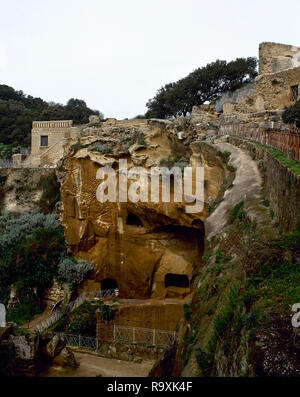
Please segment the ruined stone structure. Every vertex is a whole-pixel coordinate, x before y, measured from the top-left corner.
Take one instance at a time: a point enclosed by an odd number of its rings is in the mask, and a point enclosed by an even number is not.
[[[282,122],[282,114],[285,108],[293,104],[300,98],[299,94],[300,80],[300,48],[281,44],[271,43],[261,43],[259,49],[259,74],[256,78],[251,86],[247,86],[232,93],[225,93],[217,102],[217,109],[224,112],[220,114],[220,127],[219,132],[224,135],[236,135],[255,140],[263,144],[274,147],[284,153],[291,159],[300,161],[300,130],[294,125],[287,125]]]
[[[270,42],[262,42],[259,47],[259,74],[269,74],[274,73],[293,68],[300,66],[300,47],[296,47],[291,45],[282,44]]]
[[[259,74],[256,78],[253,85],[247,86],[232,93],[225,93],[217,102],[217,111],[223,110],[224,114],[228,115],[250,113],[259,113],[269,111],[281,110],[295,102],[299,98],[300,74],[300,47],[266,42],[259,45]]]

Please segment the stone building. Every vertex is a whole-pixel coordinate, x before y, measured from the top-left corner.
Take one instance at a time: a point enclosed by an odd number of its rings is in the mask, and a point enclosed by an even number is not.
[[[260,43],[259,50],[259,74],[256,78],[253,84],[249,85],[249,90],[247,87],[232,93],[226,93],[218,100],[216,105],[217,111],[220,111],[228,115],[235,114],[256,113],[270,111],[282,110],[287,106],[289,106],[299,99],[300,73],[300,47],[293,46],[268,42]]]
[[[68,141],[77,136],[78,132],[78,127],[73,127],[73,120],[64,120],[62,121],[34,121],[32,126],[31,137],[31,163],[38,166],[49,165],[54,166],[63,157],[64,151],[64,146]]]

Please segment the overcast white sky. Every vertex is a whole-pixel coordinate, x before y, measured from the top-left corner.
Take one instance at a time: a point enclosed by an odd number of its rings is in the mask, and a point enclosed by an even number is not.
[[[64,104],[71,97],[84,99],[89,107],[103,111],[106,117],[129,118],[145,112],[147,100],[155,95],[156,90],[165,84],[183,77],[193,70],[217,59],[231,60],[239,57],[258,56],[258,44],[263,41],[270,41],[300,45],[299,24],[300,0],[89,0],[0,0],[0,84],[7,84],[28,94]]]

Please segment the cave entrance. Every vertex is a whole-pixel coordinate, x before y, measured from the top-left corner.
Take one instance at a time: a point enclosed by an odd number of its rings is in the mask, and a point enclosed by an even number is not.
[[[189,288],[189,279],[187,275],[175,274],[170,273],[165,275],[165,288],[170,287]]]
[[[101,282],[101,290],[111,290],[119,288],[117,282],[113,279],[107,278],[108,279],[103,279]]]
[[[129,212],[127,217],[126,224],[126,225],[130,226],[139,227],[143,227],[143,225],[140,219],[135,215]]]

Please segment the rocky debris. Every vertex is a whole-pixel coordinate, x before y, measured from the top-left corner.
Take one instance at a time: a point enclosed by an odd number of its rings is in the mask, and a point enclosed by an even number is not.
[[[72,352],[68,347],[64,347],[57,356],[53,359],[52,364],[53,365],[57,365],[63,367],[77,368],[79,365],[76,361],[75,356]]]
[[[48,309],[51,309],[53,304],[57,302],[62,300],[66,303],[68,303],[70,299],[71,295],[70,287],[66,284],[59,284],[54,278],[52,285],[44,291],[42,296],[41,297],[42,300],[45,305]]]
[[[66,344],[65,343],[58,334],[57,334],[52,337],[43,350],[43,354],[48,357],[52,359],[61,353],[61,352],[65,347]]]
[[[285,377],[300,377],[300,336],[298,336],[299,344],[297,342],[297,337],[295,334],[295,328],[292,327],[290,315],[273,314],[268,317],[263,324],[258,330],[256,334],[256,339],[252,347],[253,350],[251,359],[254,371],[256,376]]]
[[[38,368],[40,341],[39,335],[35,334],[27,334],[25,335],[17,335],[19,336],[10,335],[9,340],[14,346],[15,356],[14,360],[15,360],[13,371],[13,375],[18,376],[22,376],[31,377],[36,375]]]
[[[13,211],[17,211],[21,212],[35,210],[39,208],[39,201],[42,195],[41,178],[47,177],[53,173],[53,169],[35,168],[14,168],[1,168],[0,173],[1,177],[6,176],[5,182],[3,186],[4,192],[3,209]]]
[[[138,363],[140,363],[146,360],[158,360],[161,356],[165,350],[165,348],[156,346],[157,347],[131,344],[117,343],[107,345],[109,344],[101,344],[99,351],[100,355],[105,357],[110,358]]]

